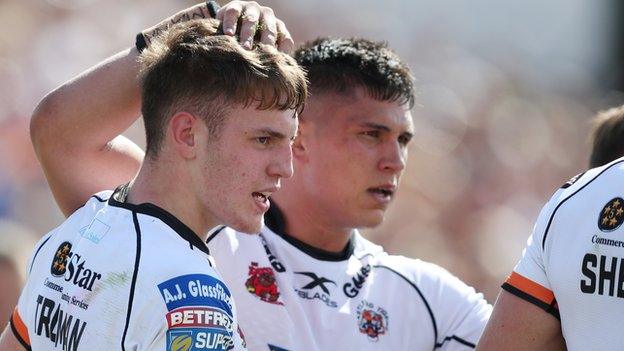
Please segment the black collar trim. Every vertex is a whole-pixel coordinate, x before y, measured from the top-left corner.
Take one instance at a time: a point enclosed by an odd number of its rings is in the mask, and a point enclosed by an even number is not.
[[[134,204],[126,203],[130,184],[125,184],[118,187],[110,197],[108,203],[112,206],[124,208],[134,212],[151,216],[159,219],[162,221],[184,239],[189,242],[191,248],[196,247],[201,251],[209,255],[210,253],[208,248],[195,232],[173,215],[167,211],[151,203]]]
[[[353,234],[350,238],[344,249],[339,252],[331,252],[317,248],[306,243],[287,234],[285,230],[286,225],[284,215],[277,205],[272,201],[269,209],[264,217],[265,223],[266,226],[279,236],[301,251],[316,259],[324,261],[347,261],[354,251],[354,245]]]

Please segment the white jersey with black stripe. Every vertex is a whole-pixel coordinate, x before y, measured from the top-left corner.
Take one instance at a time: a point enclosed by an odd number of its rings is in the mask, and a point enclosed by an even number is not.
[[[11,326],[16,336],[27,350],[219,350],[244,349],[236,318],[236,308],[228,288],[214,269],[205,243],[173,215],[152,204],[131,205],[124,202],[126,187],[120,187],[115,193],[108,191],[97,194],[58,227],[43,238],[37,246],[30,263],[30,274],[11,319]]]
[[[276,350],[435,350],[469,350],[474,348],[492,310],[482,296],[443,269],[433,264],[385,253],[381,247],[366,240],[358,232],[354,233],[347,248],[340,254],[327,253],[309,246],[284,233],[281,212],[273,205],[265,217],[266,225],[259,236],[239,233],[229,228],[221,228],[210,235],[208,243],[218,268],[239,305],[239,319],[249,350],[259,351]]]
[[[504,284],[503,289],[540,307],[560,320],[563,334],[568,350],[624,350],[624,334],[618,321],[624,313],[624,214],[624,157],[607,165],[590,170],[574,178],[559,189],[541,211],[522,257]]]

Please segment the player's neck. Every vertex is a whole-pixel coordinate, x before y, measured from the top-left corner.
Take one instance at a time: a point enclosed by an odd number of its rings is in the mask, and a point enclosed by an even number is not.
[[[309,245],[322,250],[334,253],[342,252],[348,243],[355,228],[338,227],[327,221],[328,217],[312,204],[307,204],[299,198],[281,190],[278,194],[274,194],[272,197],[278,205],[285,218],[285,232],[289,235]]]
[[[127,202],[134,204],[149,203],[153,204],[165,210],[173,215],[192,230],[202,241],[206,240],[208,231],[220,223],[213,223],[209,220],[211,216],[203,215],[202,208],[196,200],[195,194],[189,193],[191,188],[184,180],[184,174],[177,174],[172,170],[176,167],[158,167],[153,165],[153,163],[146,161],[141,168],[140,172],[131,184],[128,196]]]

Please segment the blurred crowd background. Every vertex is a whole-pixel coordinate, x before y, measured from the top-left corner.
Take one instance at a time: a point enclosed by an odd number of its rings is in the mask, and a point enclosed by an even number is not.
[[[480,291],[493,303],[500,285],[519,258],[541,206],[561,184],[586,168],[589,150],[587,139],[591,117],[598,111],[624,102],[621,61],[624,57],[623,28],[618,22],[624,13],[621,0],[602,1],[566,0],[507,2],[492,0],[401,0],[263,0],[259,3],[271,6],[286,23],[297,43],[323,36],[358,36],[387,41],[410,65],[417,80],[418,103],[414,110],[416,133],[400,192],[382,227],[365,231],[366,236],[392,252],[440,264]],[[37,239],[64,220],[53,200],[30,143],[28,129],[30,113],[44,94],[102,59],[133,44],[135,33],[194,3],[190,1],[158,0],[0,0],[0,325],[4,325],[14,305],[26,271],[26,261]],[[144,146],[141,126],[139,122],[125,134]]]

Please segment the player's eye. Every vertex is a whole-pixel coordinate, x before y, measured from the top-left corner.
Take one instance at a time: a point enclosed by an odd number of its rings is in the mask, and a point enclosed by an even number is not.
[[[401,135],[400,137],[399,135],[398,142],[403,146],[407,146],[407,144],[411,141],[412,137],[411,135]]]
[[[381,134],[380,131],[376,130],[372,130],[368,131],[365,131],[360,134],[371,139],[376,139],[380,137]]]
[[[259,144],[266,145],[268,145],[270,143],[271,139],[270,137],[264,136],[262,137],[257,137],[256,140]]]

